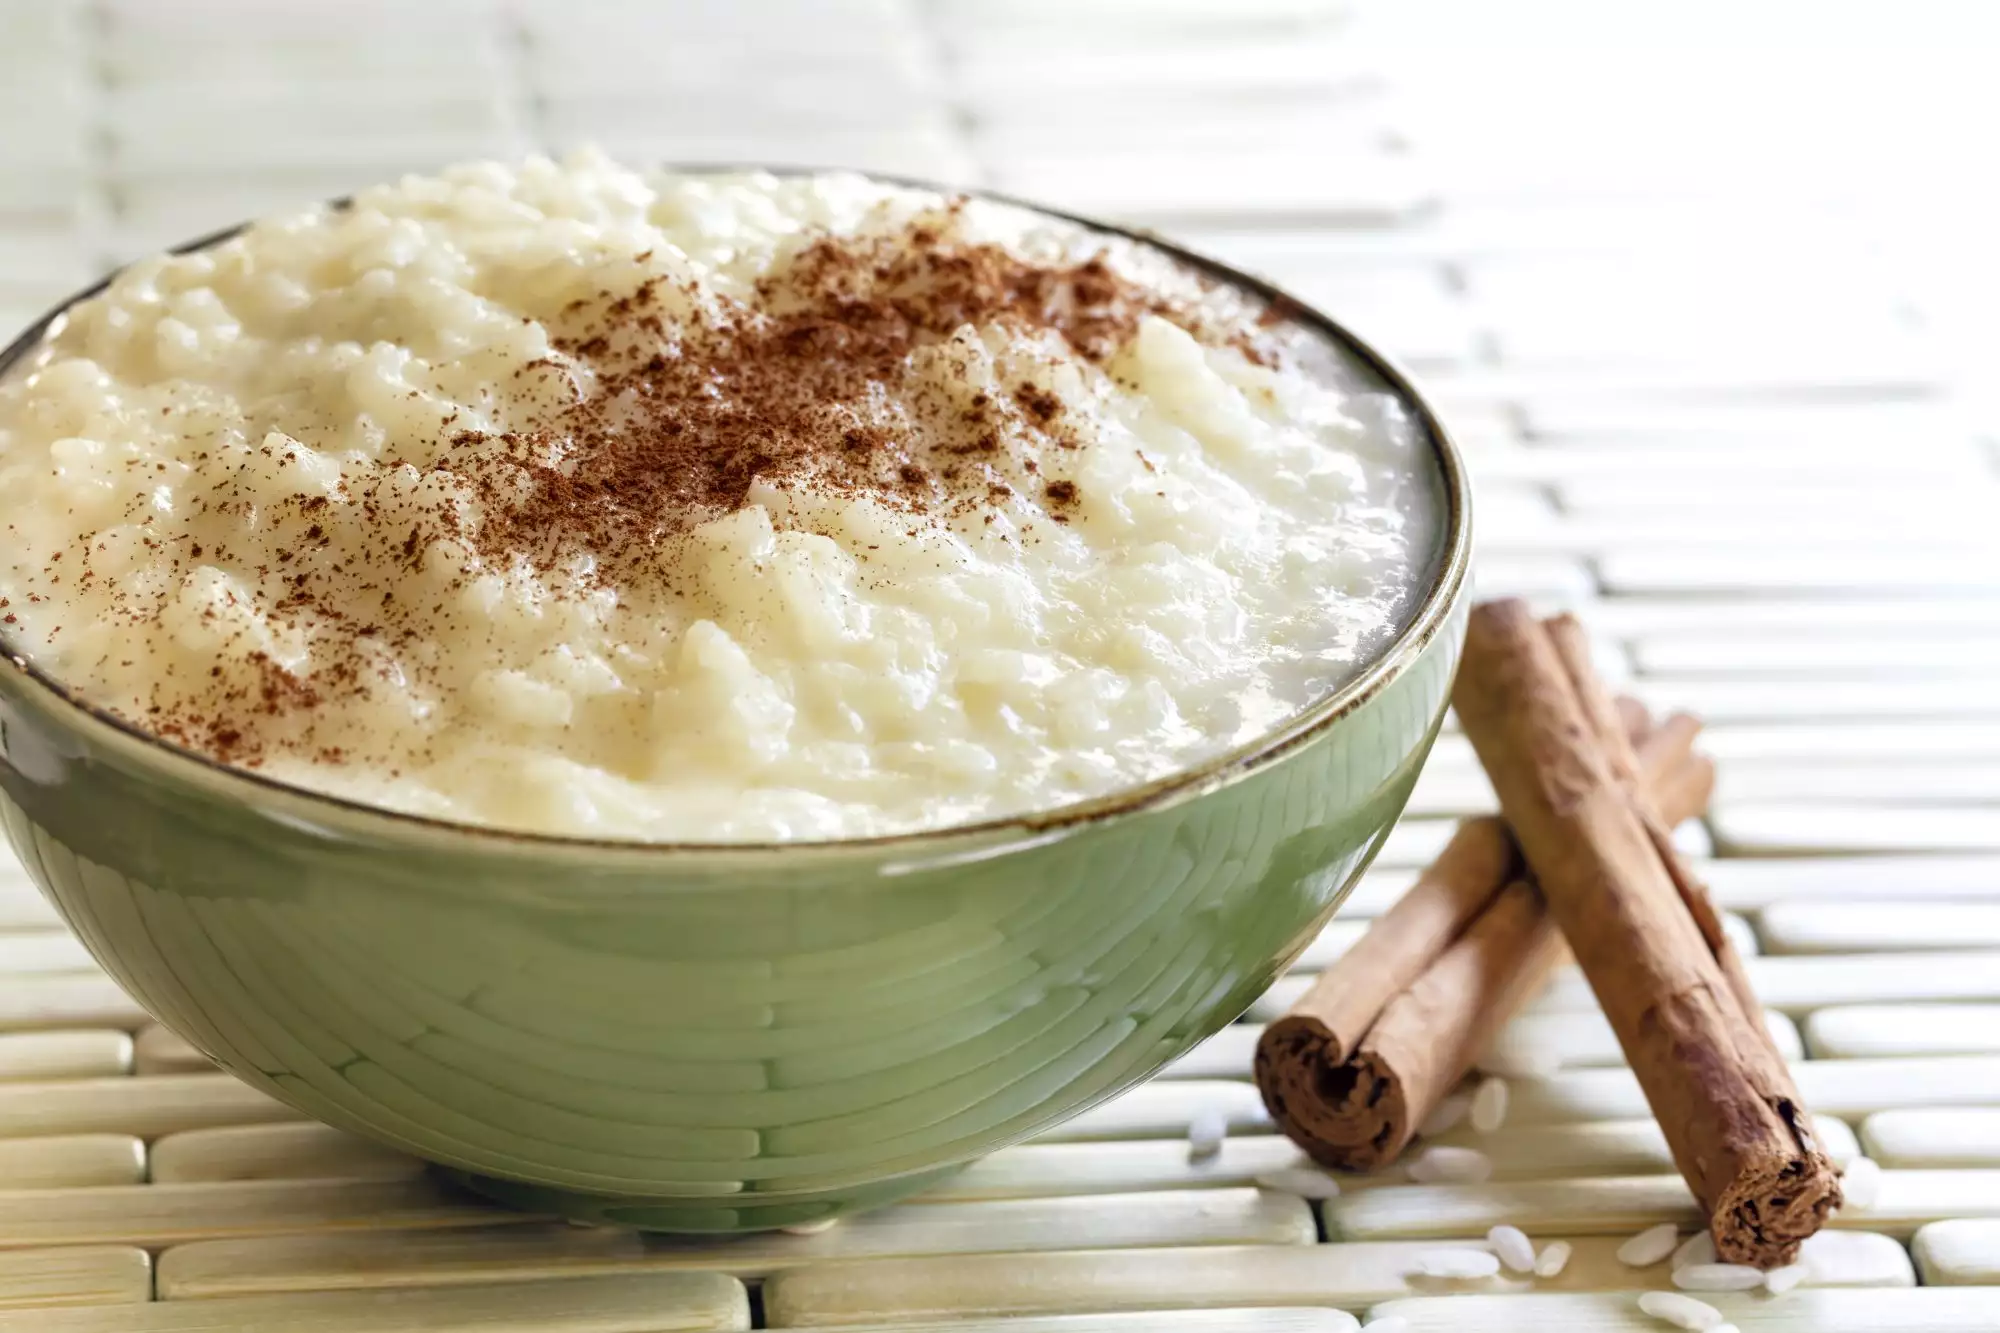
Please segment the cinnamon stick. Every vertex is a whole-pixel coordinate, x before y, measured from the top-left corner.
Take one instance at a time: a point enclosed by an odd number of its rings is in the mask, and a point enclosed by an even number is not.
[[[1310,1013],[1326,1062],[1337,1065],[1353,1054],[1390,999],[1410,986],[1493,900],[1521,868],[1520,856],[1502,821],[1496,815],[1464,820],[1431,866],[1339,959],[1326,969],[1292,1010],[1292,1014]],[[1290,1016],[1266,1029],[1265,1042],[1271,1041],[1271,1031],[1289,1021]]]
[[[1320,1162],[1350,1170],[1371,1170],[1394,1160],[1515,1009],[1540,986],[1565,951],[1535,886],[1524,877],[1512,838],[1499,818],[1466,820],[1431,867],[1259,1040],[1255,1076],[1272,1118],[1295,1143]],[[1689,720],[1662,726],[1646,737],[1638,761],[1664,812],[1678,820],[1704,809],[1713,777],[1713,765],[1692,750],[1698,725]],[[1634,726],[1651,726],[1643,711],[1626,712]]]
[[[1740,958],[1704,888],[1697,882],[1671,841],[1670,826],[1663,826],[1656,798],[1635,808],[1678,894],[1735,997],[1777,1059],[1783,1060],[1761,1018],[1762,1008]],[[1622,701],[1614,701],[1595,673],[1587,636],[1573,616],[1563,614],[1542,624],[1584,715],[1589,721],[1618,780],[1629,784],[1638,780],[1642,766],[1628,744]],[[1651,796],[1642,785],[1640,794]]]
[[[1645,766],[1621,755],[1619,728],[1606,726],[1603,690],[1574,649],[1580,634],[1566,617],[1544,627],[1520,602],[1498,602],[1475,609],[1453,701],[1463,728],[1492,780],[1503,813],[1635,1073],[1680,1169],[1707,1214],[1718,1253],[1724,1260],[1764,1267],[1789,1262],[1842,1199],[1833,1166],[1810,1132],[1806,1109],[1761,1020],[1761,1011],[1704,891],[1665,835],[1666,816],[1635,777]]]

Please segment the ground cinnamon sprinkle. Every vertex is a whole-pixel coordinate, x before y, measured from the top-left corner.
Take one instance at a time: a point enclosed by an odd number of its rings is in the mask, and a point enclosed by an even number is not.
[[[276,749],[327,758],[340,752],[315,737],[315,712],[421,668],[408,650],[465,630],[455,601],[408,597],[443,540],[464,564],[449,586],[519,561],[575,595],[609,587],[622,599],[675,589],[674,543],[693,527],[742,508],[755,483],[874,501],[922,525],[990,521],[1027,488],[1049,520],[1067,525],[1089,501],[1075,480],[1047,472],[1090,441],[1051,387],[1014,373],[991,392],[962,393],[984,353],[970,331],[994,327],[1049,340],[1049,369],[1078,360],[1103,366],[1150,316],[1166,317],[1210,345],[1227,343],[1268,364],[1261,337],[1247,320],[1212,329],[1211,314],[1120,274],[1103,254],[1044,262],[952,235],[958,206],[885,235],[816,237],[739,301],[663,277],[574,302],[548,324],[555,353],[519,364],[501,398],[506,431],[452,430],[421,465],[387,457],[372,474],[351,475],[334,497],[304,493],[261,507],[259,521],[292,533],[289,543],[252,581],[275,593],[270,618],[307,634],[311,669],[300,675],[261,650],[241,655],[250,665],[196,683],[161,681],[144,720],[159,735],[253,768]],[[370,525],[384,523],[396,471],[409,469],[443,496],[365,555],[338,557],[321,519],[329,504],[353,505]],[[225,472],[200,505],[213,514],[248,512]],[[187,556],[230,568],[231,551],[194,546]],[[342,611],[360,591],[372,609],[364,621]],[[942,356],[951,373],[923,375],[920,358]],[[552,408],[545,376],[566,387]]]
[[[1061,400],[1045,387],[1022,382],[1005,402],[980,393],[964,411],[922,389],[906,395],[917,418],[902,432],[855,424],[874,396],[911,382],[910,354],[964,330],[997,324],[1056,335],[1073,354],[1101,364],[1131,337],[1144,314],[1188,318],[1163,297],[1117,275],[1101,256],[1059,265],[1035,264],[994,245],[957,243],[927,224],[897,234],[863,238],[821,237],[758,287],[754,303],[726,306],[712,323],[682,322],[669,308],[701,297],[655,278],[633,292],[572,307],[556,345],[594,374],[596,391],[528,429],[494,438],[467,432],[452,441],[474,464],[466,474],[487,510],[476,545],[546,560],[569,548],[628,570],[667,537],[742,506],[755,480],[871,497],[909,514],[962,516],[969,505],[993,503],[1001,456],[1030,469],[1042,448],[1080,445],[1061,420]]]

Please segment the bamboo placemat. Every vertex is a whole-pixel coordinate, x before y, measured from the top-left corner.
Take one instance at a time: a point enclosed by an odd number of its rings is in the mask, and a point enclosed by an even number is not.
[[[406,167],[592,139],[628,159],[821,161],[992,185],[1154,225],[1281,279],[1413,365],[1443,405],[1478,475],[1479,587],[1581,612],[1611,673],[1654,704],[1701,710],[1723,773],[1713,817],[1681,834],[1716,892],[1834,1155],[1884,1167],[1880,1198],[1813,1242],[1814,1277],[1797,1292],[1713,1297],[1741,1330],[2000,1329],[2000,688],[2000,459],[1978,383],[2000,286],[1982,186],[1998,96],[1967,58],[1978,42],[1902,8],[1678,5],[1673,26],[1638,34],[1590,4],[1289,0],[800,0],[755,4],[348,0],[332,6],[0,0],[0,322],[14,327],[120,258],[295,199],[332,194]],[[16,869],[0,875],[0,1330],[545,1330],[556,1333],[767,1327],[1308,1333],[1378,1310],[1418,1330],[1651,1330],[1633,1295],[1669,1279],[1613,1257],[1629,1232],[1695,1215],[1581,979],[1563,976],[1506,1032],[1485,1064],[1518,1071],[1525,1051],[1558,1065],[1511,1081],[1511,1114],[1495,1135],[1448,1134],[1494,1159],[1490,1182],[1416,1185],[1397,1172],[1319,1204],[1256,1183],[1298,1160],[1264,1121],[1245,1075],[1258,1021],[1282,1010],[1297,976],[1161,1080],[969,1171],[932,1197],[824,1231],[703,1245],[520,1219],[443,1191],[413,1161],[307,1122],[210,1068],[101,977]],[[1445,736],[1389,849],[1298,974],[1325,966],[1489,791],[1462,738]],[[1412,1277],[1415,1255],[1503,1221],[1575,1248],[1557,1279]],[[1215,1111],[1232,1132],[1212,1161],[1189,1161],[1187,1124]]]

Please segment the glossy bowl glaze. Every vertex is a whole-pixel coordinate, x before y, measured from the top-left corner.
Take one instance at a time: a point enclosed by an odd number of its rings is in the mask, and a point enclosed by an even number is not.
[[[1325,924],[1398,817],[1442,717],[1462,638],[1470,526],[1465,477],[1444,431],[1403,375],[1335,323],[1210,260],[1184,258],[1265,296],[1371,365],[1429,436],[1444,523],[1430,580],[1407,628],[1370,668],[1270,737],[1167,780],[1043,815],[899,837],[776,846],[641,845],[516,835],[361,807],[218,766],[81,703],[14,653],[0,661],[0,810],[20,859],[104,967],[162,1022],[248,1082],[322,1120],[429,1159],[489,1196],[536,1211],[672,1231],[727,1232],[805,1223],[906,1195],[973,1158],[1045,1130],[1147,1077],[1240,1014]],[[0,371],[36,346],[47,320],[0,355]]]

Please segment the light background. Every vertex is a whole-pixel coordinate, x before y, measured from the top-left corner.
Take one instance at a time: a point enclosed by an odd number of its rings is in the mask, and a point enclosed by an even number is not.
[[[1580,610],[1609,670],[1655,704],[1703,711],[1723,773],[1718,805],[1687,840],[1748,943],[1759,984],[1807,1060],[1806,1094],[1892,1167],[1882,1250],[1852,1252],[1852,1276],[1888,1293],[1776,1313],[1746,1329],[1991,1329],[2000,1319],[2000,1231],[1917,1229],[2000,1210],[2000,708],[2000,262],[2000,80],[1992,76],[2000,7],[1977,3],[1481,3],[1477,0],[878,0],[251,3],[0,0],[0,324],[13,329],[120,259],[262,211],[452,159],[592,141],[633,160],[763,160],[863,167],[996,186],[1082,211],[1150,224],[1278,278],[1414,367],[1460,436],[1478,480],[1481,587]],[[115,1076],[136,1066],[112,1029],[141,1025],[14,884],[0,900],[0,1029],[52,1029],[103,1045]],[[1255,1241],[1226,1208],[1168,1195],[1009,1214],[960,1211],[948,1244],[965,1250]],[[1447,735],[1382,863],[1303,969],[1330,958],[1488,794],[1463,740]],[[63,1134],[87,1103],[102,1134],[142,1137],[257,1115],[207,1091],[176,1112],[144,1090],[108,1101],[69,1082],[8,1085],[0,1052],[0,1134]],[[1153,1143],[1167,1162],[1191,1108],[1246,1103],[1243,1027],[1188,1066],[1065,1134]],[[131,1240],[131,1209],[10,1195],[10,1139],[0,1136],[0,1231],[18,1243],[54,1216],[86,1239]],[[1269,1275],[1219,1251],[1163,1262],[1139,1288],[1174,1280],[1190,1304],[1251,1303]],[[1464,1200],[1440,1185],[1397,1220],[1336,1203],[1333,1227],[1374,1215],[1385,1239],[1427,1235]],[[1027,1255],[1018,1286],[1059,1310],[1104,1300],[1085,1269],[1036,1271]],[[1990,1305],[1920,1306],[1903,1244],[1914,1236],[1925,1279],[1988,1284]],[[1545,1234],[1626,1227],[1521,1199],[1509,1206]],[[1514,1306],[1525,1326],[1617,1329],[1624,1314]],[[136,1068],[149,1078],[200,1065],[157,1030],[143,1034]],[[1412,1312],[1423,1329],[1499,1327],[1492,1309],[1454,1302]],[[1572,1052],[1587,1082],[1615,1060],[1585,1005]],[[903,1213],[879,1224],[889,1250],[940,1243]],[[917,1290],[884,1269],[865,1279],[889,1318]],[[1326,1303],[1357,1302],[1332,1250],[1317,1280]],[[307,1207],[299,1230],[357,1225]],[[950,1311],[955,1269],[925,1296]],[[23,1290],[0,1264],[0,1309]],[[1560,1099],[1560,1078],[1516,1095]],[[216,1145],[225,1173],[249,1147]],[[1638,1281],[1604,1260],[1600,1284]]]

